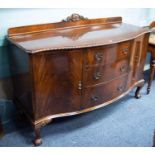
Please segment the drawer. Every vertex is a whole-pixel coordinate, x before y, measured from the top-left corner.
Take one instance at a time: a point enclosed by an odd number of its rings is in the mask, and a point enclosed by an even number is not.
[[[131,41],[128,41],[124,42],[116,44],[106,46],[98,47],[88,48],[88,50],[89,51],[85,52],[84,57],[84,62],[85,66],[102,65],[100,64],[104,65],[112,63],[119,60],[128,58],[130,57],[131,49],[132,42]]]
[[[111,100],[117,97],[127,90],[127,84],[128,74],[125,75],[117,79],[105,84],[99,85],[100,86],[86,88],[83,93],[83,98],[82,107],[83,109],[92,107],[103,103]]]
[[[127,59],[128,60],[124,59],[126,60],[121,60],[117,62],[103,66],[97,66],[85,68],[84,71],[83,76],[84,76],[83,80],[84,78],[84,84],[85,86],[89,86],[98,84],[107,82],[112,80],[129,72],[129,60]]]

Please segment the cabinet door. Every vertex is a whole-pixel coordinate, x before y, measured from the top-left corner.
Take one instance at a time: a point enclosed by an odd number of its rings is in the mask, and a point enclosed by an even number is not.
[[[146,35],[143,35],[139,37],[134,40],[133,53],[133,60],[131,61],[133,69],[131,70],[133,70],[132,77],[132,83],[133,83],[144,78],[143,75],[144,75],[143,71],[144,73],[144,65],[146,58],[147,49],[148,41],[149,34],[144,34]]]
[[[44,117],[48,115],[61,114],[80,110],[81,89],[82,65],[82,52],[77,50],[72,51],[72,50],[68,51],[57,51],[53,52],[51,51],[32,55],[33,70],[34,80],[34,87],[35,95],[34,93],[35,99],[34,103],[35,105],[35,118],[38,119]]]

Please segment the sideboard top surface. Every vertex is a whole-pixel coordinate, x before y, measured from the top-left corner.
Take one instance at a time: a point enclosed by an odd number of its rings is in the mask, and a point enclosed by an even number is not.
[[[21,27],[11,28],[8,31],[8,38],[12,43],[25,50],[26,52],[33,53],[50,50],[67,49],[81,48],[98,46],[112,44],[124,41],[133,39],[145,33],[146,33],[150,32],[148,28],[143,28],[136,26],[124,23],[122,23],[122,18],[120,17],[110,17],[112,18],[90,19],[84,19],[77,21],[64,21],[57,23],[37,25],[25,26]]]

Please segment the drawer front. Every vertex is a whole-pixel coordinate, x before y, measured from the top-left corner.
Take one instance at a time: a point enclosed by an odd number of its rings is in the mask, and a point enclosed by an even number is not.
[[[107,82],[112,80],[129,72],[129,61],[128,59],[126,60],[127,59],[123,60],[110,64],[109,64],[105,66],[97,66],[85,68],[84,72],[83,76],[84,74],[84,84],[85,86],[89,86],[98,84]]]
[[[117,79],[105,84],[94,87],[89,87],[84,90],[82,106],[83,109],[92,107],[103,103],[111,100],[120,95],[127,90],[127,88],[128,74],[125,75]]]
[[[84,58],[85,66],[102,65],[104,65],[112,63],[119,60],[129,58],[130,56],[131,46],[132,42],[131,41],[128,41],[124,42],[116,44],[100,47],[89,48],[88,50],[85,54]]]

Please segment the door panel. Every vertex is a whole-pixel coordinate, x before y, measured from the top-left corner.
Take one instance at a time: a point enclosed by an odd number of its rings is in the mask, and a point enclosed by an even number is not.
[[[145,34],[145,35],[139,37],[135,39],[134,44],[134,49],[133,47],[134,53],[133,63],[133,67],[132,71],[133,69],[132,78],[132,83],[134,83],[136,81],[143,79],[144,77],[143,78],[144,72],[144,65],[146,58],[147,49],[148,41],[149,34]]]
[[[82,78],[82,51],[75,50],[73,51],[45,52],[43,53],[34,55],[33,60],[34,79],[35,83],[35,101],[36,117],[37,119],[45,116],[50,115],[67,112],[70,112],[80,110],[81,89],[81,85],[80,81],[82,81],[81,76]]]

